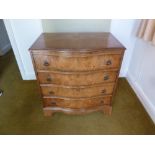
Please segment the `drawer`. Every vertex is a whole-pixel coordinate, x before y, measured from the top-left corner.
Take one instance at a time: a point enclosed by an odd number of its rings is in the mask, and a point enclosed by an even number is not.
[[[103,95],[112,94],[114,86],[114,84],[112,83],[108,84],[102,84],[90,86],[85,86],[73,87],[69,86],[53,85],[43,85],[42,84],[41,89],[43,96],[51,96],[68,97],[72,97],[76,98],[83,97],[91,97]]]
[[[69,71],[84,71],[95,70],[104,69],[115,68],[119,68],[121,59],[122,56],[119,54],[110,54],[94,55],[80,56],[73,56],[75,57],[70,56],[66,56],[50,55],[46,55],[34,54],[33,57],[34,57],[34,61],[36,65],[37,70],[50,70]]]
[[[85,108],[89,108],[93,107],[106,105],[110,105],[111,99],[111,97],[107,96],[109,97],[96,97],[92,98],[80,99],[62,98],[44,98],[44,107],[55,107],[70,108],[76,109]]]
[[[112,71],[110,72],[106,71],[102,71],[84,72],[57,72],[51,71],[53,72],[38,72],[38,78],[40,83],[43,84],[54,84],[67,85],[71,86],[86,85],[91,85],[101,83],[111,82],[115,82],[115,80],[117,76],[117,71]]]

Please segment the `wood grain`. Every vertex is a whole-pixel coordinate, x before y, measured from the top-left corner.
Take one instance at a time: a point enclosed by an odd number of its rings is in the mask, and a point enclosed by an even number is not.
[[[102,84],[87,86],[65,86],[52,84],[48,85],[41,85],[42,94],[45,96],[50,96],[67,97],[72,97],[76,98],[85,97],[91,97],[103,95],[107,95],[112,94],[114,86],[114,83],[109,83],[111,84]]]
[[[71,108],[75,109],[84,108],[88,108],[93,107],[106,105],[110,105],[111,97],[112,96],[100,96],[100,97],[84,98],[74,99],[76,98],[71,98],[55,97],[49,97],[51,98],[45,97],[43,98],[44,102],[44,107],[54,107]]]
[[[40,89],[43,101],[43,108],[45,116],[51,116],[55,112],[63,112],[69,114],[83,114],[95,111],[101,111],[105,114],[111,115],[112,107],[112,99],[114,95],[124,53],[125,47],[113,36],[109,33],[55,33],[51,34],[42,34],[31,47],[30,50],[37,79],[40,86]]]
[[[37,70],[46,70],[71,71],[86,71],[103,69],[118,68],[120,64],[121,57],[122,56],[117,54],[113,55],[104,55],[106,54],[92,56],[91,53],[89,56],[81,57],[80,55],[76,57],[57,56],[51,56],[36,54],[33,55]]]
[[[57,71],[57,72],[51,70],[46,72],[44,71],[38,72],[38,77],[40,84],[51,84],[64,85],[73,86],[90,85],[106,83],[111,82],[115,82],[117,75],[117,71],[103,71],[105,70],[98,71],[76,72],[61,72]]]
[[[86,50],[84,51],[93,50],[113,49],[125,49],[125,48],[111,33],[101,32],[91,32],[85,33],[81,32],[83,33],[44,33],[39,36],[39,37],[30,48],[30,50],[33,50],[34,52],[38,50],[45,50],[43,51],[50,50],[68,50],[72,51],[77,50]]]
[[[111,115],[112,111],[112,106],[108,105],[103,105],[105,106],[99,106],[88,108],[84,108],[76,109],[70,108],[54,107],[47,107],[43,108],[44,114],[46,116],[52,116],[53,113],[58,112],[62,112],[66,114],[75,115],[75,114],[77,115],[81,114],[79,115],[82,115],[94,112],[99,111],[103,112],[105,115]]]

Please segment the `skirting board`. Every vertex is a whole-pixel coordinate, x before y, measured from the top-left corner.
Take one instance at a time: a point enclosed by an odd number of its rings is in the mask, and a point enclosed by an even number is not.
[[[145,93],[138,83],[137,84],[136,80],[134,80],[133,76],[129,73],[128,73],[126,78],[127,78],[128,81],[131,86],[135,92],[137,96],[146,110],[149,115],[153,121],[155,125],[155,107],[148,97],[147,97]]]
[[[23,77],[23,80],[36,80],[36,78],[35,73],[25,73]]]

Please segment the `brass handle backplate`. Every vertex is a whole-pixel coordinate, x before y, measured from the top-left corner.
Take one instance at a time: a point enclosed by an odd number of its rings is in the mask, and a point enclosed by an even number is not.
[[[44,66],[49,66],[49,62],[48,61],[44,61]]]
[[[109,79],[109,75],[105,75],[104,78],[104,80],[108,80]]]
[[[53,91],[49,91],[50,96],[51,95],[54,95],[54,92]]]
[[[47,77],[46,81],[47,80],[49,82],[53,81],[52,80],[52,78],[51,77]]]
[[[56,102],[54,101],[51,102],[52,105],[56,105]]]
[[[111,59],[110,61],[109,59],[107,62],[106,60],[106,65],[111,65],[112,63]]]
[[[101,99],[100,104],[104,104],[104,101],[102,100]]]
[[[104,94],[105,92],[106,94],[106,89],[103,89],[101,92]]]

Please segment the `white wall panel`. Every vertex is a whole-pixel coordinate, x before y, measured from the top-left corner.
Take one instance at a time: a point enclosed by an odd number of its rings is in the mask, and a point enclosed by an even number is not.
[[[13,20],[5,21],[6,25],[5,23],[8,32],[11,43],[16,57],[17,62],[21,61],[18,63],[20,70],[20,71],[22,74],[22,78],[26,80],[31,79],[35,79],[35,76],[31,58],[28,50],[29,48],[36,39],[42,32],[42,27],[41,20],[31,20],[20,19],[16,20]]]
[[[120,73],[120,77],[121,76],[125,77],[127,72],[130,61],[132,54],[132,53],[136,39],[135,34],[135,30],[137,29],[137,25],[136,27],[137,20],[133,19],[125,20],[127,19],[123,20],[124,19],[120,20],[112,20],[111,23],[111,32],[126,48],[126,49],[122,65]]]

